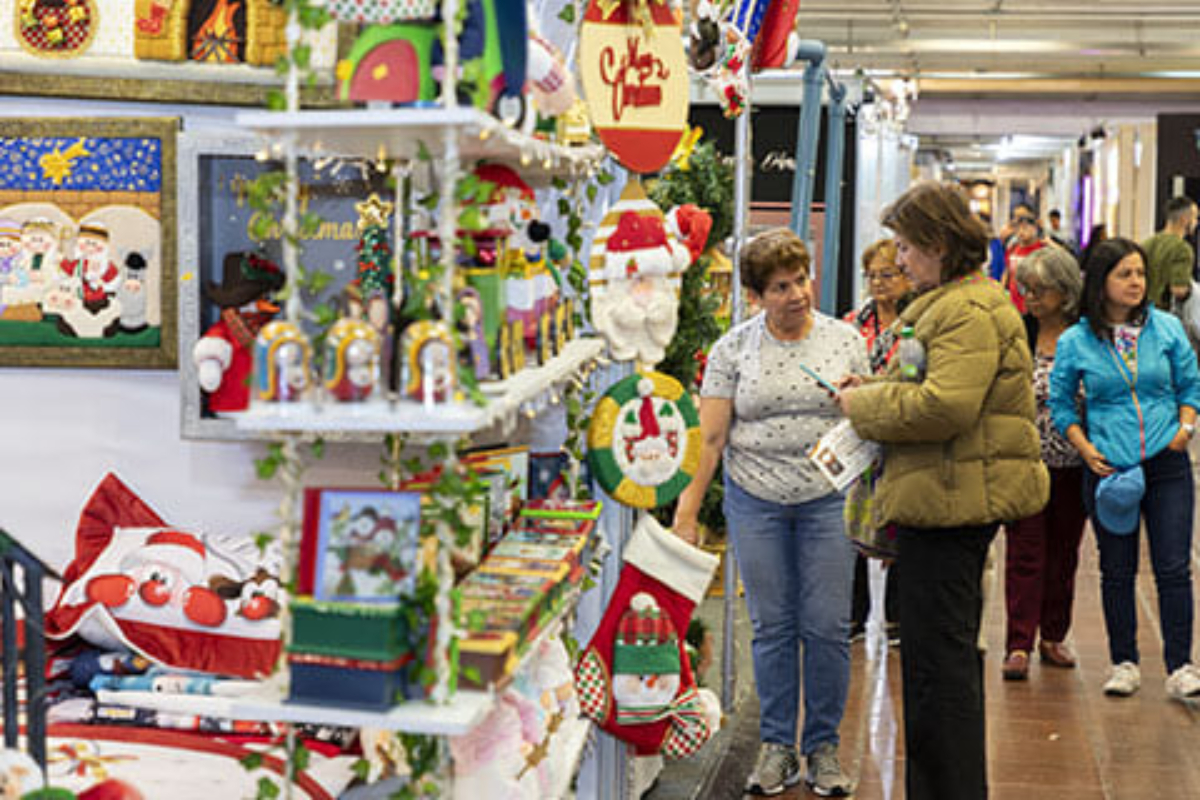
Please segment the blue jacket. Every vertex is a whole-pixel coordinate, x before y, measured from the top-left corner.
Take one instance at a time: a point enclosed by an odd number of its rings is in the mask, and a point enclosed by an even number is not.
[[[1050,385],[1049,405],[1054,426],[1064,434],[1073,423],[1084,427],[1090,440],[1113,467],[1128,468],[1142,461],[1138,413],[1127,380],[1128,373],[1117,366],[1119,357],[1111,344],[1096,337],[1085,318],[1067,330],[1058,341]],[[1150,458],[1163,451],[1179,431],[1179,406],[1200,409],[1200,375],[1196,358],[1178,318],[1151,308],[1138,341],[1136,391],[1145,427],[1145,458]],[[1086,421],[1081,420],[1075,399],[1081,380],[1084,388]]]

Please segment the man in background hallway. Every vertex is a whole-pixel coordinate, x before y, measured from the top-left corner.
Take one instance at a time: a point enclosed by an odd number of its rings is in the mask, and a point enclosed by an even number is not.
[[[1183,301],[1190,294],[1195,254],[1187,239],[1195,230],[1198,217],[1197,205],[1191,198],[1180,196],[1171,199],[1166,205],[1164,226],[1160,231],[1143,242],[1142,247],[1146,253],[1146,265],[1147,297],[1160,309],[1170,311],[1174,301]]]

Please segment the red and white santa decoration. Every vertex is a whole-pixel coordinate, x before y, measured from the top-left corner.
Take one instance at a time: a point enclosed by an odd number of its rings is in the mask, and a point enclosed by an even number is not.
[[[206,585],[206,547],[196,535],[173,529],[164,529],[149,534],[141,547],[126,553],[120,562],[118,573],[96,575],[87,582],[86,591],[88,599],[110,608],[118,608],[132,602],[154,609],[175,609],[193,624],[215,628],[223,623],[227,614],[224,600]]]
[[[593,325],[607,339],[616,360],[635,360],[644,366],[652,366],[664,358],[666,349],[677,328],[679,277],[689,261],[689,253],[668,236],[661,210],[642,195],[639,199],[634,193],[614,206],[605,218],[594,245],[590,275]]]

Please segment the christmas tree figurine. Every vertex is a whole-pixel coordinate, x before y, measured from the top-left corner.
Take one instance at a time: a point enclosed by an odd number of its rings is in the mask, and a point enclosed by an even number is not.
[[[378,335],[382,350],[382,363],[391,366],[392,323],[391,306],[399,307],[403,297],[391,298],[395,279],[392,250],[389,240],[388,222],[394,207],[394,203],[383,201],[374,192],[367,199],[354,205],[359,217],[357,225],[359,240],[355,247],[357,255],[357,275],[350,285],[348,295],[351,299],[351,305],[358,304],[358,308],[351,308],[351,317],[363,317]]]

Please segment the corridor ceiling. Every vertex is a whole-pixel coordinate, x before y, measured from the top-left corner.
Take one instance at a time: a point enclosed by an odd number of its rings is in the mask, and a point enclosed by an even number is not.
[[[1121,118],[1153,119],[1156,112],[1200,108],[1200,0],[1157,1],[1105,0],[800,0],[797,27],[801,37],[825,43],[828,64],[839,74],[863,73],[885,88],[897,78],[914,79],[919,93],[907,129],[918,136],[921,150],[946,163],[957,163],[963,171],[986,175],[998,167],[1035,169],[1083,135]]]
[[[1137,91],[1136,80],[1200,78],[1200,1],[1184,0],[1173,3],[1120,0],[844,0],[801,0],[797,25],[802,38],[824,41],[834,67],[920,78],[926,86],[932,80],[997,82],[1036,79],[1074,82],[1100,91],[1099,81],[1106,81],[1112,91]]]

